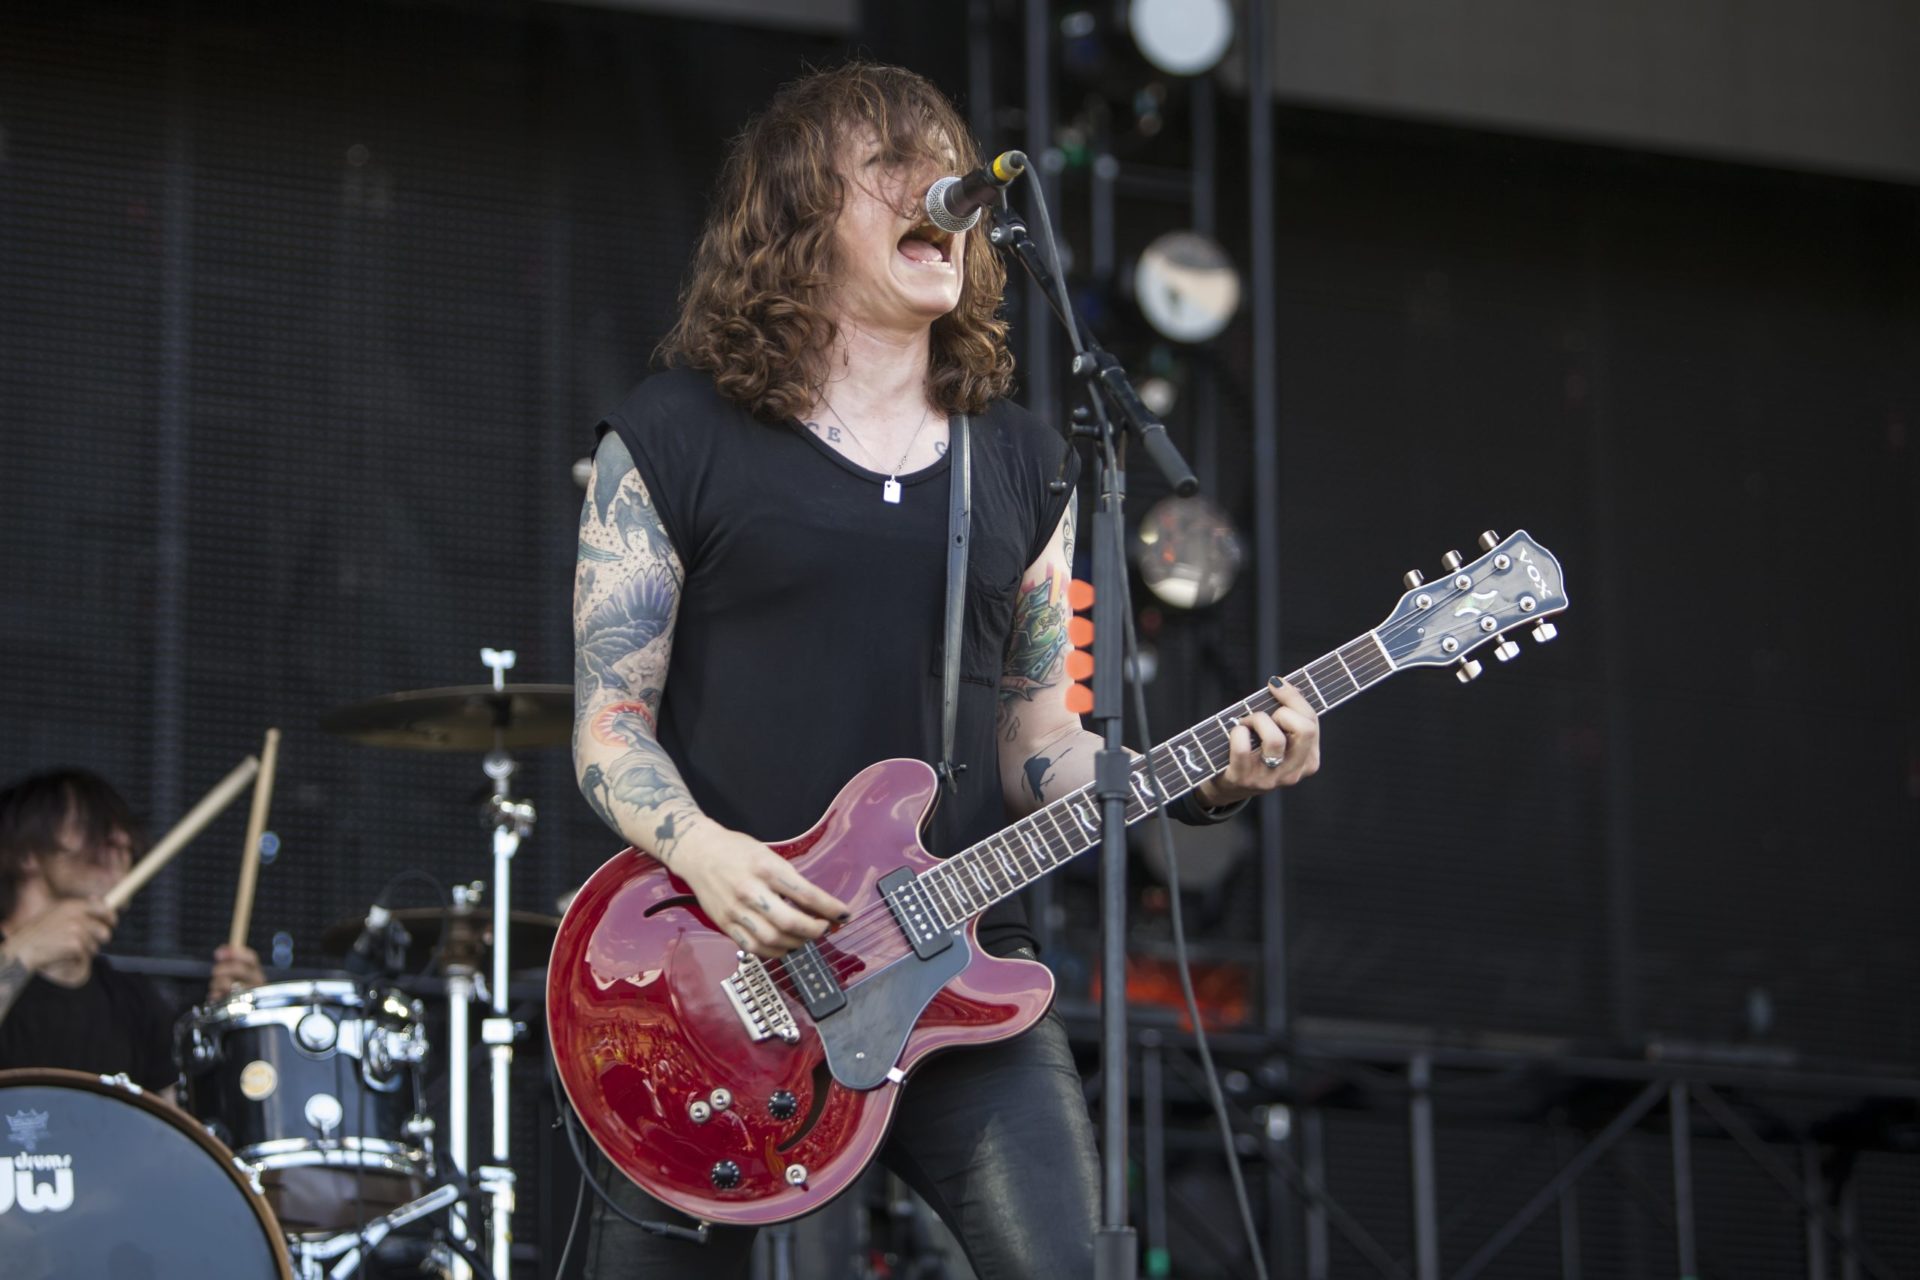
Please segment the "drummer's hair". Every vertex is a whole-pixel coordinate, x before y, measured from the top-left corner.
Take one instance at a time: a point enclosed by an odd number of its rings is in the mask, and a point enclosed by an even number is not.
[[[942,92],[924,77],[903,68],[857,60],[808,73],[784,86],[732,142],[679,302],[678,320],[656,352],[667,364],[705,370],[723,395],[771,424],[805,416],[825,392],[837,328],[828,311],[838,279],[834,234],[849,182],[840,173],[848,141],[870,133],[886,163],[927,162],[943,170],[976,164],[978,149],[963,118]],[[1014,363],[1006,344],[1007,323],[999,314],[1006,277],[1005,267],[987,243],[985,221],[969,232],[959,304],[932,324],[927,393],[941,412],[979,413],[1011,389]]]
[[[81,836],[89,847],[104,843],[118,830],[133,838],[138,855],[141,831],[124,799],[104,778],[86,769],[64,768],[31,775],[0,789],[0,920],[12,914],[29,857],[58,851],[69,818],[79,822]]]

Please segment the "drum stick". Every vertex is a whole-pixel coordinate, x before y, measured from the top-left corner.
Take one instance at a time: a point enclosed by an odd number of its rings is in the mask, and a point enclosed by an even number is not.
[[[229,946],[237,948],[245,944],[250,924],[260,862],[260,847],[270,807],[275,778],[280,731],[271,726],[266,732],[253,794],[229,936]]]
[[[252,780],[259,768],[259,760],[250,754],[176,824],[130,872],[125,878],[105,895],[105,904],[116,911],[122,908],[178,851],[221,813]]]

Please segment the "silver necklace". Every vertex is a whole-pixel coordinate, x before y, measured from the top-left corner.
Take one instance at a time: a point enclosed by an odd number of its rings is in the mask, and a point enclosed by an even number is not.
[[[902,487],[897,480],[900,471],[930,416],[930,405],[923,408],[923,414],[900,457],[892,469],[882,487],[883,500],[890,504],[899,504],[902,499]],[[830,402],[823,398],[822,402],[839,424],[873,465],[874,470],[883,470],[877,458],[846,422]]]

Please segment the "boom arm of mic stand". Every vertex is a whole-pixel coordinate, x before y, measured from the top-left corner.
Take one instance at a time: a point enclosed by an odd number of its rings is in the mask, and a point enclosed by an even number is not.
[[[1163,475],[1176,494],[1189,497],[1199,489],[1198,480],[1167,433],[1165,425],[1144,405],[1116,357],[1082,336],[1076,320],[1064,307],[1056,281],[1021,217],[1003,202],[995,211],[988,237],[991,244],[1010,250],[1072,338],[1076,352],[1071,368],[1093,393],[1101,397]]]

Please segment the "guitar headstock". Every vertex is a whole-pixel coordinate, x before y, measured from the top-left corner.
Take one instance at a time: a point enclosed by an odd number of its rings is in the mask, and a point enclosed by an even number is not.
[[[1416,570],[1404,578],[1409,588],[1375,633],[1396,667],[1454,665],[1463,684],[1480,675],[1481,664],[1468,656],[1483,646],[1494,645],[1494,656],[1504,663],[1520,652],[1514,635],[1526,629],[1541,643],[1553,638],[1558,629],[1546,619],[1568,608],[1561,570],[1554,556],[1522,530],[1501,539],[1489,530],[1478,539],[1483,554],[1469,564],[1455,551],[1444,556],[1445,575],[1427,583]]]

